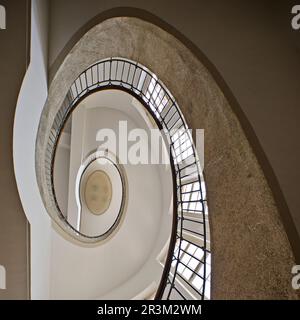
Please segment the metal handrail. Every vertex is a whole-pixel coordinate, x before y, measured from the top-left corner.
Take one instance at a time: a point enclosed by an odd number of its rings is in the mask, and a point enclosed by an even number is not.
[[[148,111],[156,122],[159,128],[163,130],[169,143],[171,168],[173,180],[173,224],[168,253],[165,261],[163,274],[156,295],[155,299],[204,299],[209,298],[205,293],[206,282],[209,275],[207,271],[207,258],[210,253],[208,234],[209,228],[207,213],[206,199],[204,199],[202,174],[198,158],[192,138],[185,120],[174,98],[160,80],[149,70],[138,63],[122,58],[109,58],[98,62],[92,65],[79,75],[70,88],[61,107],[55,117],[50,132],[46,151],[45,168],[49,196],[60,217],[83,241],[86,237],[90,240],[97,241],[97,237],[88,237],[69,225],[59,207],[54,190],[53,171],[55,152],[61,132],[70,114],[82,100],[91,94],[100,90],[115,89],[126,91],[139,100]],[[193,260],[193,265],[185,261],[188,254]],[[189,251],[194,250],[194,257]],[[196,265],[194,261],[199,261]]]

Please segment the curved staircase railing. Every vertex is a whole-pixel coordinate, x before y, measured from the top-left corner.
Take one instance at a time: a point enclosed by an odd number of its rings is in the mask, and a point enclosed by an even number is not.
[[[160,129],[163,129],[170,147],[170,160],[173,178],[173,224],[168,253],[164,263],[164,269],[160,284],[156,293],[155,299],[210,299],[210,247],[208,213],[205,187],[199,161],[192,137],[182,114],[174,98],[160,80],[145,67],[135,62],[122,58],[110,58],[95,63],[77,77],[69,90],[61,107],[55,117],[49,136],[46,154],[45,166],[48,190],[51,200],[61,219],[65,219],[58,205],[55,194],[53,179],[54,156],[59,137],[64,125],[73,109],[88,95],[99,90],[112,89],[124,90],[138,99],[150,113]],[[73,229],[77,236],[82,238],[88,237]],[[92,237],[88,240],[97,241],[97,237]]]

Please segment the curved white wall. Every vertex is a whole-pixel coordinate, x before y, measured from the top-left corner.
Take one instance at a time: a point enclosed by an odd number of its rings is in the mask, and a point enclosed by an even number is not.
[[[95,247],[83,247],[71,242],[67,241],[53,231],[52,242],[51,271],[51,291],[50,298],[55,299],[83,299],[106,298],[127,299],[134,298],[155,281],[158,286],[162,272],[162,267],[156,259],[168,240],[171,232],[172,216],[170,209],[172,201],[172,179],[169,166],[159,165],[141,165],[125,164],[124,169],[126,174],[128,195],[126,212],[116,234],[102,244]],[[110,129],[117,133],[120,120],[127,122],[128,131],[137,128],[143,129],[149,133],[149,122],[144,122],[147,117],[144,107],[129,94],[118,90],[106,90],[91,95],[82,101],[74,112],[85,116],[81,118],[85,125],[80,126],[82,130],[76,133],[76,138],[80,136],[81,140],[76,139],[76,146],[71,143],[79,157],[79,162],[100,145],[96,140],[97,133],[100,128]]]
[[[50,251],[51,226],[50,220],[42,202],[36,180],[35,165],[35,145],[36,137],[40,116],[48,94],[47,81],[47,43],[47,1],[32,1],[31,24],[31,61],[23,82],[17,103],[14,126],[13,150],[15,174],[17,185],[24,211],[30,223],[31,227],[31,299],[49,299],[49,294]]]

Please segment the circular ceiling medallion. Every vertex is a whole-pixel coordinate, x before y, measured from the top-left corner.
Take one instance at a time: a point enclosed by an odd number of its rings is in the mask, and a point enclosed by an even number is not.
[[[112,185],[109,176],[105,172],[101,170],[97,170],[90,174],[86,182],[85,187],[84,193],[86,205],[90,212],[96,215],[103,214],[108,209],[111,202],[112,196]]]
[[[100,150],[90,155],[84,162],[77,175],[77,180],[76,197],[78,205],[78,212],[77,212],[79,231],[85,235],[101,237],[102,240],[108,237],[118,226],[124,212],[124,208],[126,196],[125,179],[124,171],[123,167],[118,164],[115,156],[106,152]]]

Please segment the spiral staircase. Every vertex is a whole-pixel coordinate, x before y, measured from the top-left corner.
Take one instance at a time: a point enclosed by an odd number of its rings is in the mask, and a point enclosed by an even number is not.
[[[108,58],[92,65],[81,73],[71,86],[59,110],[54,118],[49,134],[45,156],[43,175],[47,182],[47,188],[41,192],[47,195],[45,205],[52,218],[60,227],[61,231],[77,241],[89,245],[96,245],[104,241],[110,241],[110,236],[124,226],[119,224],[128,209],[124,203],[126,199],[136,195],[127,192],[126,181],[126,169],[119,165],[115,155],[109,157],[108,154],[114,154],[109,150],[90,152],[80,164],[80,169],[77,173],[77,204],[80,203],[80,182],[88,167],[94,164],[93,172],[108,171],[103,164],[97,167],[97,162],[104,157],[118,173],[121,191],[117,204],[114,208],[115,213],[112,223],[101,231],[89,235],[79,223],[73,223],[61,208],[54,177],[56,155],[61,137],[65,131],[67,122],[74,110],[79,110],[80,105],[89,98],[101,93],[117,92],[129,96],[139,102],[150,119],[161,132],[168,154],[172,188],[171,192],[172,204],[171,202],[172,223],[165,247],[161,252],[157,261],[162,266],[160,280],[150,291],[145,289],[147,293],[141,298],[170,299],[210,299],[210,267],[211,261],[209,227],[207,202],[205,186],[199,160],[192,136],[188,128],[183,115],[173,96],[155,74],[139,63],[122,58]],[[84,214],[79,212],[76,219]],[[112,190],[117,189],[114,182]],[[102,227],[105,222],[99,222]]]

